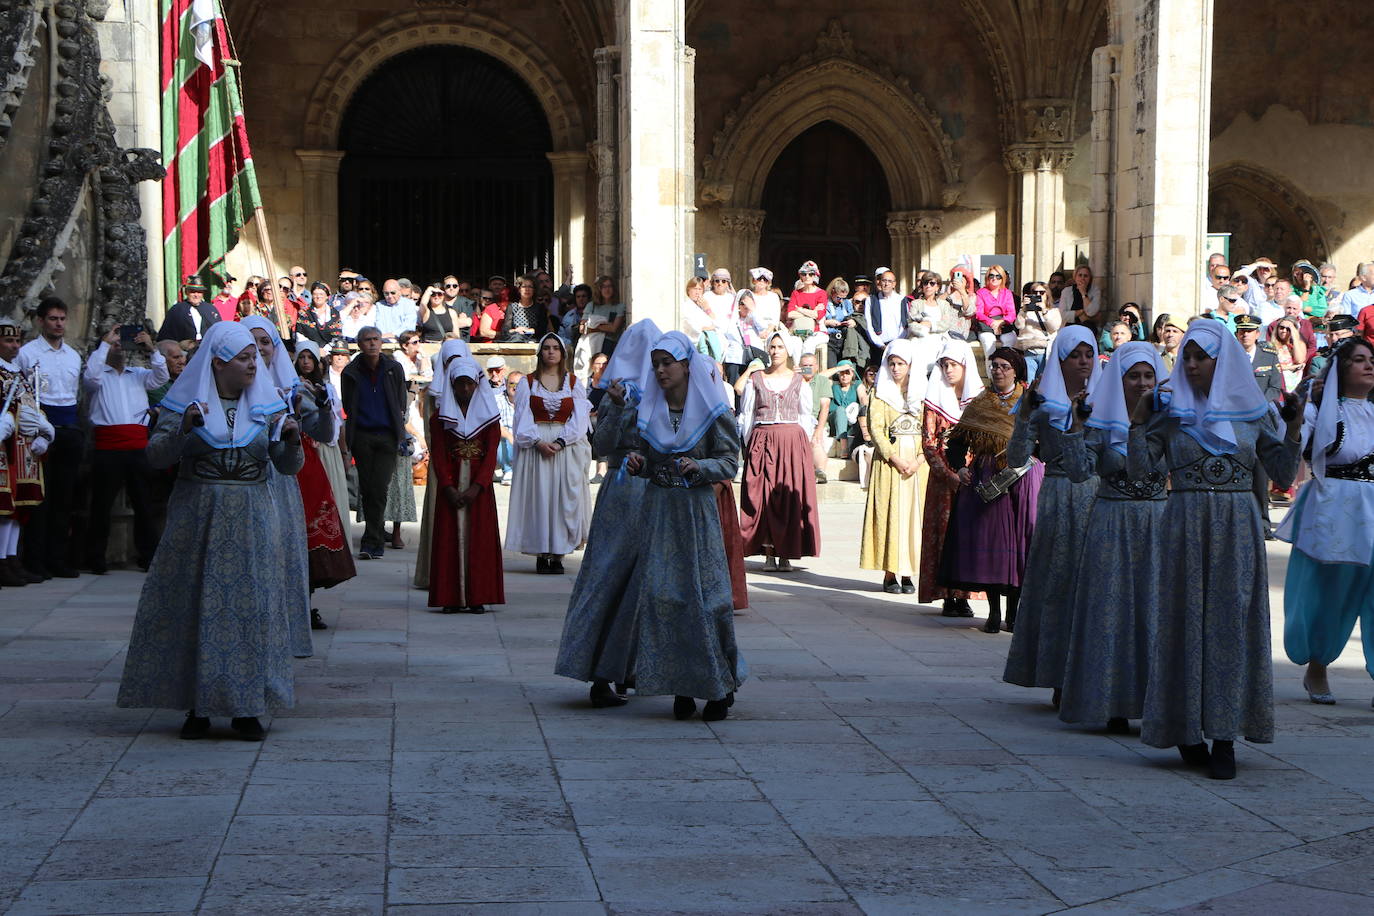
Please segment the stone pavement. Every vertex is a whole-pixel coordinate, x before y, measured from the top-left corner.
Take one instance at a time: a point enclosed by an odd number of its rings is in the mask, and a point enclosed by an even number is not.
[[[1280,648],[1280,589],[1274,595],[1279,740],[1262,749],[1239,745],[1240,778],[1222,784],[1181,768],[1177,755],[1057,722],[1046,695],[999,682],[1008,636],[989,636],[874,588],[880,575],[855,570],[862,507],[853,484],[831,484],[822,510],[826,556],[793,576],[750,575],[754,607],[736,621],[753,673],[727,722],[673,721],[668,698],[642,698],[619,710],[590,710],[585,687],[550,675],[576,558],[565,577],[535,577],[530,558],[507,556],[507,607],[484,617],[434,615],[408,583],[414,547],[362,565],[360,579],[317,598],[331,629],[317,638],[315,658],[298,663],[297,708],[272,720],[266,743],[177,740],[182,712],[117,710],[113,702],[141,577],[127,571],[0,592],[0,904],[8,913],[402,914],[785,913],[1365,913],[1374,912],[1374,709],[1356,642],[1332,671],[1340,706],[1310,706]],[[1271,550],[1271,582],[1281,583],[1287,548]]]

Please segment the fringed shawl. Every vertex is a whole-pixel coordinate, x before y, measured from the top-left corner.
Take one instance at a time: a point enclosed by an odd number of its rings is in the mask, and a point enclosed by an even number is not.
[[[1004,399],[991,389],[986,390],[967,404],[960,419],[950,432],[949,437],[960,436],[965,439],[969,451],[977,458],[992,458],[999,469],[1006,466],[1005,453],[1014,429],[1015,422],[1014,409],[1026,391],[1026,386],[1018,382],[1012,394]]]

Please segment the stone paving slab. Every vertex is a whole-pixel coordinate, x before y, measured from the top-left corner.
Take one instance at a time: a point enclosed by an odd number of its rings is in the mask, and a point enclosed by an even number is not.
[[[506,556],[508,605],[484,617],[434,615],[409,582],[413,549],[360,565],[361,578],[315,597],[331,629],[317,635],[315,657],[297,661],[297,707],[274,717],[265,743],[237,742],[219,721],[212,738],[192,744],[176,739],[182,712],[115,709],[114,698],[141,578],[131,571],[0,591],[0,912],[498,916],[777,913],[807,916],[902,913],[1374,913],[1374,711],[1357,641],[1331,669],[1339,706],[1307,704],[1297,668],[1281,656],[1281,587],[1287,547],[1269,545],[1278,739],[1266,747],[1239,744],[1240,778],[1219,784],[1132,738],[1060,724],[1043,692],[1000,682],[1008,640],[876,589],[880,574],[859,571],[843,531],[858,531],[863,504],[843,497],[821,507],[830,552],[791,575],[766,575],[751,561],[752,608],[735,619],[753,673],[726,722],[673,721],[670,698],[635,698],[621,710],[591,710],[584,686],[551,675],[563,612],[581,557],[560,577],[534,576],[530,557]]]

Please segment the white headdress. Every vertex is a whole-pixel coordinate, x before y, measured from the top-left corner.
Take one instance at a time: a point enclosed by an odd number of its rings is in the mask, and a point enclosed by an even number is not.
[[[919,415],[926,395],[927,379],[923,366],[914,365],[920,352],[914,340],[899,338],[888,344],[883,354],[875,391],[877,397],[899,412],[907,412]],[[889,358],[894,356],[908,363],[907,391],[903,394],[900,386],[890,375]]]
[[[618,381],[626,387],[627,397],[636,402],[642,397],[644,387],[653,381],[645,377],[651,374],[648,369],[650,349],[653,343],[663,336],[655,321],[646,318],[634,322],[621,335],[596,387],[603,389]]]
[[[730,411],[711,359],[695,350],[686,335],[677,330],[664,335],[653,344],[650,352],[661,351],[668,353],[676,360],[689,362],[688,392],[678,424],[674,427],[663,389],[652,378],[647,379],[638,413],[637,425],[641,436],[653,448],[664,455],[687,452],[697,443],[718,417]]]
[[[448,363],[445,373],[447,379],[438,406],[438,413],[446,429],[463,438],[470,438],[500,416],[493,387],[486,383],[482,370],[473,358],[460,356]],[[476,387],[466,411],[459,405],[452,382],[459,378],[469,378],[476,382]]]
[[[250,315],[240,319],[239,324],[249,330],[258,329],[265,331],[273,343],[274,354],[271,363],[267,368],[271,380],[285,397],[299,386],[299,377],[296,373],[291,355],[285,347],[277,327],[270,321],[258,315]]]
[[[287,406],[279,394],[260,355],[254,350],[257,370],[253,380],[240,395],[232,425],[220,401],[213,370],[213,358],[227,362],[249,347],[257,347],[251,331],[240,323],[220,321],[210,325],[194,354],[181,374],[170,387],[159,407],[183,415],[192,403],[199,404],[204,416],[204,424],[194,429],[197,434],[215,448],[241,447],[252,441],[271,415],[286,410]]]
[[[984,385],[978,370],[974,355],[968,343],[957,338],[945,337],[929,375],[925,398],[925,408],[936,412],[950,422],[957,422],[962,414],[963,407],[984,390]],[[945,382],[940,362],[947,359],[960,363],[965,369],[962,392],[957,392]]]
[[[1126,454],[1131,418],[1126,410],[1123,378],[1136,364],[1147,363],[1153,368],[1157,386],[1165,381],[1167,372],[1154,346],[1144,341],[1133,341],[1122,345],[1115,350],[1100,379],[1088,397],[1092,412],[1085,426],[1107,430],[1110,447],[1122,455]]]
[[[1060,330],[1055,337],[1051,358],[1047,359],[1041,374],[1037,392],[1043,399],[1042,408],[1049,414],[1052,425],[1061,430],[1067,430],[1072,426],[1071,403],[1063,378],[1062,363],[1074,349],[1083,344],[1090,345],[1093,361],[1092,370],[1086,384],[1086,390],[1090,395],[1101,376],[1101,362],[1097,359],[1098,351],[1096,339],[1088,327],[1076,324]]]
[[[1188,344],[1193,342],[1216,361],[1210,392],[1204,398],[1187,381],[1185,372],[1176,372],[1168,414],[1178,419],[1182,430],[1214,455],[1232,454],[1237,446],[1231,421],[1251,421],[1263,416],[1271,407],[1254,381],[1254,371],[1249,357],[1234,336],[1221,321],[1203,318],[1192,322],[1179,346],[1180,361]]]
[[[440,349],[432,358],[432,376],[428,390],[437,403],[442,397],[447,386],[447,374],[445,370],[448,364],[455,358],[471,358],[471,352],[467,342],[454,338],[449,338],[442,343]]]

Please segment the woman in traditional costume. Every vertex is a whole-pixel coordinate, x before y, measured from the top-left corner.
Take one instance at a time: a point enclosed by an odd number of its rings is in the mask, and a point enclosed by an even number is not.
[[[917,350],[916,341],[900,338],[886,345],[874,399],[870,403],[868,421],[876,453],[870,473],[861,540],[860,568],[884,570],[883,592],[915,594],[914,578],[919,570],[921,512],[926,470],[921,445],[923,399],[927,381],[923,366],[914,367]]]
[[[432,452],[434,444],[429,435],[431,428],[428,421],[434,414],[448,384],[445,369],[454,359],[472,356],[467,342],[454,338],[444,340],[431,360],[432,371],[431,380],[424,393],[418,396],[422,399],[422,416],[427,419],[423,427],[425,434],[427,448]],[[429,586],[432,528],[437,496],[437,490],[431,461],[427,474],[415,571],[412,583],[416,589],[427,590]]]
[[[461,356],[446,366],[447,381],[440,404],[430,420],[431,462],[438,492],[432,529],[429,604],[447,613],[484,613],[488,604],[504,604],[502,556],[493,481],[500,435],[499,411],[493,390],[475,360]]]
[[[231,717],[231,726],[244,740],[261,740],[265,733],[258,717],[294,705],[291,632],[282,608],[296,598],[283,593],[283,577],[258,574],[281,566],[287,534],[268,481],[269,464],[280,475],[295,475],[303,461],[299,427],[273,385],[250,331],[238,322],[211,324],[194,356],[164,397],[147,449],[150,465],[161,469],[179,463],[179,478],[171,497],[165,530],[143,585],[117,700],[119,707],[188,709],[181,737],[201,738],[210,730],[210,717]]]
[[[328,367],[321,350],[315,343],[308,341],[298,342],[295,364],[299,375],[323,386],[328,402],[327,408],[333,412],[335,419],[335,435],[332,441],[312,440],[329,482],[334,499],[342,520],[344,537],[349,540],[349,496],[346,467],[339,441],[344,426],[340,394],[329,379]]]
[[[1129,721],[1142,716],[1161,585],[1166,575],[1166,556],[1161,545],[1168,467],[1162,460],[1136,478],[1127,469],[1128,436],[1144,437],[1143,427],[1130,427],[1130,417],[1140,397],[1150,397],[1167,374],[1153,345],[1140,340],[1118,346],[1088,400],[1091,411],[1083,436],[1068,436],[1064,462],[1072,482],[1098,479],[1097,494],[1089,514],[1074,586],[1059,717],[1064,722],[1096,725],[1105,722],[1110,733],[1129,734]]]
[[[295,475],[279,475],[270,466],[267,472],[269,489],[282,516],[282,562],[277,565],[284,578],[282,594],[290,597],[282,604],[292,633],[293,654],[299,658],[312,656],[309,569],[306,521],[299,486]],[[249,330],[256,342],[270,381],[281,398],[298,418],[301,432],[316,442],[336,437],[335,415],[332,409],[321,409],[323,390],[306,393],[275,325],[261,316],[246,316],[238,323]]]
[[[964,590],[943,588],[938,583],[941,554],[955,495],[960,487],[959,475],[946,463],[945,438],[962,416],[964,407],[985,390],[971,347],[962,339],[951,336],[943,342],[928,380],[922,420],[922,449],[929,470],[924,503],[917,601],[922,604],[928,604],[938,599],[942,600],[942,615],[948,617],[974,617],[968,601],[974,594]]]
[[[753,373],[744,386],[740,414],[741,438],[748,443],[741,499],[741,526],[745,556],[765,555],[765,570],[792,571],[791,559],[820,555],[820,529],[810,437],[814,423],[811,387],[794,368],[802,350],[798,339],[783,331],[774,331],[765,342],[770,361],[768,368]]]
[[[1170,470],[1170,489],[1163,520],[1160,553],[1171,563],[1170,574],[1161,580],[1158,627],[1142,723],[1142,741],[1154,747],[1177,746],[1187,764],[1209,767],[1213,779],[1235,778],[1234,738],[1266,744],[1273,740],[1272,667],[1266,559],[1258,504],[1252,493],[1254,468],[1260,462],[1273,481],[1287,487],[1298,466],[1302,416],[1299,410],[1285,423],[1271,410],[1256,384],[1248,355],[1222,322],[1197,319],[1182,340],[1178,365],[1171,378],[1172,398],[1166,410],[1154,413],[1154,398],[1140,399],[1132,423],[1148,423],[1143,437],[1131,437],[1129,450],[1130,475],[1141,478],[1164,457]],[[1213,740],[1210,753],[1203,739]]]
[[[633,621],[633,671],[637,695],[674,695],[674,716],[681,721],[696,712],[695,697],[707,700],[701,717],[709,722],[726,718],[747,672],[735,641],[730,579],[711,482],[732,480],[738,465],[739,442],[734,421],[710,359],[695,351],[682,332],[670,332],[652,346],[653,384],[647,384],[641,405],[633,411],[638,442],[625,458],[625,470],[648,481],[636,523],[643,541],[619,600],[618,618]]]
[[[562,556],[581,548],[587,538],[591,497],[586,471],[591,457],[587,436],[590,406],[583,384],[571,373],[567,348],[558,336],[549,332],[540,339],[537,368],[522,379],[516,390],[514,406],[514,434],[517,448],[505,544],[506,549],[536,556],[536,572],[550,574],[563,573]]]
[[[302,434],[303,465],[296,477],[305,517],[309,590],[312,595],[316,589],[332,587],[356,577],[356,568],[343,518],[347,508],[338,506],[334,482],[322,456],[326,446]],[[307,341],[299,344],[296,365],[305,394],[313,399],[321,395],[328,398],[319,352],[315,344]],[[311,628],[320,630],[328,628],[317,609],[311,606]],[[323,410],[334,411],[333,402],[327,400]],[[337,447],[330,446],[332,457],[337,457]],[[342,475],[341,464],[336,473]]]
[[[1374,677],[1374,405],[1368,398],[1374,387],[1374,347],[1359,337],[1340,342],[1318,383],[1312,384],[1315,403],[1307,406],[1303,432],[1304,448],[1312,473],[1276,534],[1292,544],[1284,588],[1284,647],[1290,660],[1307,668],[1302,682],[1313,704],[1335,704],[1325,669],[1343,652],[1359,620],[1367,673]]]
[[[1063,458],[1068,434],[1081,428],[1082,419],[1076,406],[1091,392],[1102,372],[1093,330],[1085,325],[1071,325],[1057,334],[1040,377],[1020,409],[1005,459],[1011,467],[1021,467],[1037,457],[1045,465],[1018,611],[1008,622],[1014,632],[1003,680],[1023,687],[1049,687],[1054,689],[1052,702],[1058,706],[1068,642],[1074,579],[1078,571],[1087,518],[1097,491],[1097,481],[1090,476],[1078,483],[1069,479]]]
[[[946,441],[946,463],[960,477],[941,556],[938,584],[944,588],[987,593],[989,610],[983,632],[998,633],[1002,622],[1002,600],[1005,596],[1008,622],[1014,621],[1026,566],[1026,556],[1035,522],[1038,496],[1044,472],[1043,465],[1033,458],[1023,466],[1008,465],[1006,454],[1015,424],[1014,412],[1026,393],[1026,363],[1020,351],[1004,346],[988,357],[991,387],[968,403]]]

